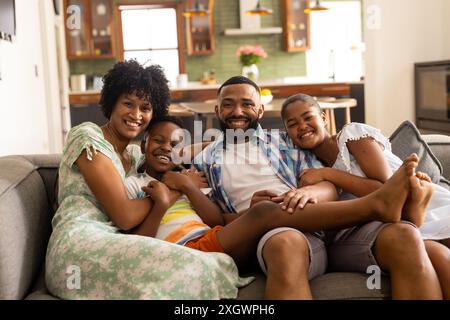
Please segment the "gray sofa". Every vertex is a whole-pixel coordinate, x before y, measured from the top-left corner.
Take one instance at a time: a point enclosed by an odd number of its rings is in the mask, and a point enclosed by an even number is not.
[[[60,159],[60,155],[29,155],[27,156],[8,156],[0,158],[0,299],[56,299],[46,289],[43,275],[46,247],[51,231],[51,221],[54,211],[55,184],[58,165]],[[366,284],[369,274],[347,273],[328,273],[311,281],[314,299],[390,299],[390,287],[388,278],[382,278],[381,289],[369,290]],[[450,137],[439,135],[423,135],[433,152],[442,164],[444,177],[450,178]],[[248,286],[240,289],[238,299],[263,299],[265,280],[264,276],[256,270],[256,280]]]

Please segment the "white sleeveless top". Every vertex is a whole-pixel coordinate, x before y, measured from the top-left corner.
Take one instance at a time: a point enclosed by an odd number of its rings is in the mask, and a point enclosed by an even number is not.
[[[360,177],[366,177],[366,176],[356,160],[349,151],[346,144],[348,141],[357,140],[364,138],[371,137],[382,146],[384,155],[393,173],[402,165],[403,161],[392,152],[391,145],[388,139],[382,134],[380,130],[365,124],[359,123],[351,123],[344,126],[337,138],[339,152],[336,160],[332,167]],[[450,191],[434,183],[434,192],[427,210],[425,222],[419,229],[424,239],[445,239],[450,238]],[[341,200],[356,198],[353,194],[347,192],[343,192],[340,197]]]

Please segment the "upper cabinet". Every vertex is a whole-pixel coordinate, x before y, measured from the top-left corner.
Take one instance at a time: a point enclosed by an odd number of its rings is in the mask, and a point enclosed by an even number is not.
[[[310,6],[310,0],[282,0],[284,13],[283,30],[284,28],[285,48],[287,52],[299,52],[308,50],[310,47],[310,19],[309,14],[304,13],[304,9]]]
[[[113,7],[112,0],[64,0],[65,7],[66,35],[67,55],[69,59],[96,58],[111,58],[115,57],[114,27],[113,26]]]
[[[189,55],[203,55],[212,54],[215,49],[215,45],[213,27],[213,18],[214,0],[187,0],[185,4],[185,12],[187,48]],[[187,13],[192,9],[199,10],[207,10],[209,13],[205,15],[191,14]]]

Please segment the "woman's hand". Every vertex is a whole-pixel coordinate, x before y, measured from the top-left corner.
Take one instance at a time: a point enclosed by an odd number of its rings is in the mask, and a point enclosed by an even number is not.
[[[281,202],[283,198],[283,196],[281,199],[276,196],[278,196],[277,193],[274,192],[269,190],[261,190],[254,193],[251,199],[250,207],[251,207],[255,204],[261,201],[267,200],[277,202]],[[274,199],[277,199],[277,201],[274,201]]]
[[[288,211],[286,212],[292,213],[298,208],[302,209],[308,203],[317,203],[318,201],[316,195],[307,187],[303,187],[298,189],[292,190],[288,192],[281,196],[282,200],[281,207],[282,209]],[[276,197],[275,200],[279,200]]]
[[[327,171],[330,168],[307,168],[309,169],[304,169],[301,173],[299,177],[300,183],[298,184],[302,187],[310,185],[313,185],[326,180],[325,176]]]
[[[172,201],[169,188],[163,183],[159,181],[154,180],[149,182],[149,183],[146,187],[142,187],[142,189],[146,194],[150,196],[155,203],[158,204],[162,205],[166,207],[169,207]]]

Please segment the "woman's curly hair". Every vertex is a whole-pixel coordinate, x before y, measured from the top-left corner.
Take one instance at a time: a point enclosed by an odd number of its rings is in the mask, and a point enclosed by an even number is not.
[[[168,114],[168,107],[170,103],[170,91],[168,85],[168,81],[160,65],[152,65],[145,68],[135,60],[125,61],[117,62],[103,77],[103,86],[99,103],[106,118],[110,119],[114,107],[122,94],[135,94],[141,99],[148,100],[153,108],[153,117],[157,118]]]

